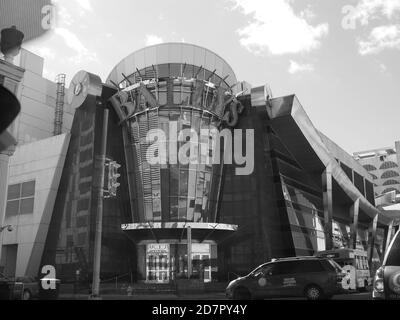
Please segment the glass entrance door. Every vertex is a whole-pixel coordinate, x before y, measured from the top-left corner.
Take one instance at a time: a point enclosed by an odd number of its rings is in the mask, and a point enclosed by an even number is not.
[[[210,260],[211,256],[210,245],[208,244],[196,243],[192,245],[192,272],[194,277],[201,279],[205,282],[211,282],[212,278],[212,269]]]
[[[146,277],[146,281],[152,283],[168,283],[170,279],[170,272],[169,249],[169,245],[163,244],[152,244],[147,246],[147,259]]]
[[[193,275],[199,277],[199,279],[203,279],[205,283],[206,282],[211,282],[211,274],[210,255],[208,254],[204,254],[200,253],[198,254],[194,253],[192,255],[193,271]]]

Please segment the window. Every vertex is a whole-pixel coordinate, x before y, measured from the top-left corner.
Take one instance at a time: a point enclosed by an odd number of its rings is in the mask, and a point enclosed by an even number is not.
[[[400,234],[399,232],[391,245],[390,250],[386,258],[386,262],[385,265],[388,266],[400,266]]]
[[[394,177],[396,177],[400,176],[398,172],[391,170],[384,172],[381,177],[381,179],[386,179]]]
[[[325,270],[330,271],[342,272],[341,266],[333,260],[329,259],[321,259],[320,262],[324,268]]]
[[[387,186],[392,185],[400,184],[400,182],[392,179],[388,180],[383,183],[383,186]]]
[[[300,261],[296,262],[296,264],[295,268],[296,272],[302,273],[319,272],[323,271],[323,268],[321,264],[318,260],[303,260],[305,261]]]
[[[266,276],[270,275],[275,274],[276,266],[275,264],[268,264],[261,266],[254,270],[251,274],[255,277],[262,276],[260,275]]]
[[[382,191],[382,195],[383,194],[393,191],[396,191],[396,193],[400,193],[397,189],[392,187],[393,188],[388,188]]]
[[[88,233],[79,233],[77,237],[77,245],[80,246],[84,246],[86,244],[87,234]]]
[[[6,215],[8,217],[28,214],[32,214],[34,210],[35,181],[31,181],[22,183],[10,185],[8,188],[7,200]]]
[[[388,162],[384,162],[380,167],[380,169],[384,169],[397,168],[398,166],[395,162],[391,161],[386,161]]]
[[[298,262],[293,261],[289,262],[280,262],[276,264],[276,271],[275,269],[273,275],[294,274],[293,273],[297,272]]]
[[[374,166],[369,164],[363,165],[363,167],[368,171],[373,171],[378,169]]]

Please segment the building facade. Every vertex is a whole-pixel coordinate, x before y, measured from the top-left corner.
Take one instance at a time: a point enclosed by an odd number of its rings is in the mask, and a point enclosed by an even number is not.
[[[354,157],[370,174],[374,180],[376,196],[379,196],[390,191],[394,191],[398,194],[400,194],[400,141],[397,141],[394,148],[390,147],[365,151],[354,153]]]
[[[101,182],[100,154],[106,128],[106,157],[120,164],[120,184],[115,197],[103,199],[103,229],[101,259],[101,278],[126,277],[149,283],[169,283],[192,276],[206,282],[227,280],[232,273],[243,274],[273,258],[314,254],[319,251],[334,248],[361,248],[368,251],[370,264],[378,264],[388,241],[388,231],[392,220],[375,209],[373,181],[368,171],[337,145],[315,128],[296,96],[273,97],[269,86],[252,87],[246,82],[238,82],[233,70],[225,60],[207,49],[184,43],[166,43],[139,50],[121,61],[112,71],[104,84],[97,75],[82,71],[73,78],[69,92],[73,117],[69,135],[64,135],[63,148],[59,149],[52,196],[53,202],[49,203],[51,213],[45,213],[47,227],[45,235],[41,238],[39,260],[29,269],[31,273],[45,265],[55,265],[58,277],[65,281],[72,280],[78,269],[90,279],[92,271],[97,208],[99,189],[108,189]],[[23,185],[10,188],[21,193],[13,200],[21,201]],[[24,182],[16,172],[14,183]],[[24,187],[32,191],[32,183]]]
[[[63,168],[66,150],[69,144],[69,133],[73,117],[73,113],[68,104],[65,95],[58,94],[59,90],[64,83],[53,82],[43,77],[43,71],[44,59],[26,50],[22,49],[20,54],[16,57],[15,62],[0,60],[0,83],[13,92],[21,103],[21,112],[8,130],[9,135],[15,139],[15,145],[2,152],[0,156],[0,226],[13,225],[13,232],[1,232],[0,237],[0,266],[7,276],[23,276],[27,274],[33,275],[38,273],[41,258],[50,218],[52,213],[59,180],[57,176]],[[57,106],[62,107],[62,113],[57,113]],[[56,123],[61,128],[56,132]]]

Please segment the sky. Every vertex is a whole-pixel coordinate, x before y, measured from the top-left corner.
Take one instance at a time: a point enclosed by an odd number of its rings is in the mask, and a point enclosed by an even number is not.
[[[186,42],[206,47],[223,57],[232,67],[239,81],[246,81],[255,86],[269,84],[275,97],[296,94],[315,126],[349,153],[394,145],[394,141],[400,139],[400,0],[183,0],[154,0],[150,1],[128,0],[54,0],[56,7],[56,20],[52,30],[43,37],[25,44],[25,48],[45,58],[44,76],[52,80],[60,73],[66,73],[68,83],[80,69],[98,74],[104,82],[114,66],[131,53],[146,46],[166,42]]]

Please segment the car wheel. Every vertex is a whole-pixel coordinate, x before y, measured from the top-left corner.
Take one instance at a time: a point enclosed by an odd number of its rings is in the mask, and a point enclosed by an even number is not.
[[[251,300],[251,294],[249,290],[245,288],[238,288],[234,290],[233,299],[236,300]]]
[[[317,286],[315,285],[309,285],[305,290],[305,297],[309,300],[319,300],[323,298],[323,293],[321,289]]]
[[[28,290],[24,290],[22,297],[22,300],[30,300],[32,299],[32,295],[30,291]]]

